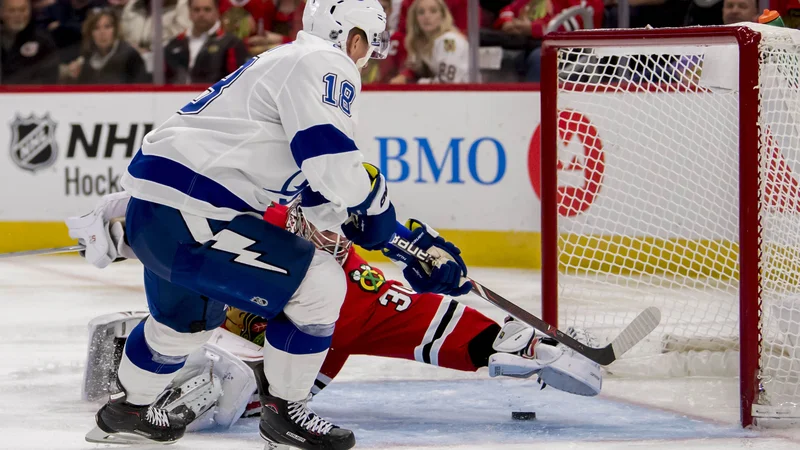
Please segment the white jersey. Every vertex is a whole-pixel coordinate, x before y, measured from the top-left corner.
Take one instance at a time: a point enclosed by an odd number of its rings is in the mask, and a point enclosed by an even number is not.
[[[422,56],[422,61],[434,75],[432,78],[419,79],[419,83],[465,83],[469,81],[469,45],[467,40],[459,33],[455,31],[449,31],[439,36],[434,42],[431,54]]]
[[[295,42],[275,48],[252,59],[192,101],[145,137],[140,151],[135,155],[121,181],[122,186],[134,197],[175,208],[199,216],[221,220],[229,220],[241,213],[263,213],[272,201],[286,203],[302,192],[308,219],[321,229],[334,229],[347,218],[346,208],[362,204],[370,190],[369,176],[361,164],[363,156],[354,143],[355,104],[361,85],[358,69],[348,56],[330,42],[301,31]]]

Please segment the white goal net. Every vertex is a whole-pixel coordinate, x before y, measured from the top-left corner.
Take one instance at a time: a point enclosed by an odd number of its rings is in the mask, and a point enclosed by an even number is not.
[[[545,42],[543,77],[543,154],[543,184],[551,187],[552,196],[543,195],[543,246],[553,245],[557,264],[543,267],[545,320],[557,313],[559,328],[574,327],[604,346],[647,305],[661,308],[663,322],[648,338],[608,368],[611,375],[654,377],[697,376],[738,376],[742,370],[743,424],[750,425],[753,418],[798,417],[800,397],[800,171],[800,31],[760,25],[669,30],[627,30],[562,33]],[[547,116],[554,131],[546,134]]]

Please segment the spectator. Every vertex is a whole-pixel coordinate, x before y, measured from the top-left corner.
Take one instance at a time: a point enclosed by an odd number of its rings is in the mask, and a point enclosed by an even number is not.
[[[83,55],[68,65],[68,76],[81,84],[120,84],[143,83],[150,81],[140,54],[132,46],[121,40],[119,22],[115,13],[110,9],[101,9],[90,13],[83,25],[82,30],[83,37],[82,50]]]
[[[29,0],[2,0],[0,7],[0,84],[56,84],[58,79],[58,61],[56,47],[49,35],[44,31],[37,29],[31,18],[32,7]]]
[[[396,76],[403,65],[406,58],[406,53],[404,43],[405,33],[399,30],[392,33],[390,39],[390,46],[389,53],[386,59],[380,60],[372,59],[361,73],[362,84],[375,84],[388,83],[392,78]],[[380,0],[380,1],[388,18],[392,12],[392,4],[390,0]]]
[[[604,7],[602,0],[592,0],[588,3],[584,0],[517,0],[502,10],[494,26],[510,35],[525,36],[540,40],[551,21],[557,20],[563,11],[570,7],[577,6],[591,7],[593,11],[593,28],[601,28],[603,19]],[[540,77],[540,69],[541,49],[537,47],[527,55],[522,68],[527,82],[538,82]],[[574,19],[567,20],[561,25],[560,30],[567,31],[586,28],[582,16],[578,15]]]
[[[453,25],[464,34],[468,33],[467,25],[468,17],[468,4],[470,0],[445,0],[445,4],[453,19]],[[398,30],[407,30],[407,20],[411,17],[407,14],[415,0],[403,0],[401,6],[398,26]],[[479,16],[479,23],[481,27],[491,27],[490,15],[486,14],[481,10]]]
[[[144,59],[148,72],[152,72],[152,48],[153,26],[152,13],[150,9],[150,0],[129,0],[123,9],[121,20],[122,39],[135,48]],[[163,27],[162,42],[157,45],[164,45],[189,27],[191,23],[189,19],[188,0],[163,0],[163,11],[161,19]]]
[[[690,0],[684,25],[689,26],[706,25],[722,25],[723,7],[723,0]]]
[[[408,12],[405,48],[408,53],[407,70],[391,79],[392,84],[402,84],[416,80],[420,83],[462,83],[468,81],[469,45],[465,37],[455,28],[451,14],[443,0],[415,0]]]
[[[604,7],[603,2],[599,0],[594,0],[587,2],[583,0],[516,0],[507,7],[502,9],[498,18],[493,26],[507,33],[528,36],[538,39],[542,38],[547,27],[551,20],[556,19],[562,11],[570,7],[584,5],[593,9],[593,28],[598,28],[602,26]],[[574,20],[567,20],[561,28],[562,31],[569,31],[586,28],[582,18],[579,14]]]
[[[264,33],[264,18],[269,14],[268,10],[274,10],[274,5],[273,0],[221,0],[220,5],[221,23],[226,32],[231,34],[245,41],[248,37]]]
[[[106,0],[57,0],[44,11],[44,19],[47,28],[59,49],[60,58],[62,62],[72,61],[81,55],[82,26],[91,10],[106,6]]]
[[[759,15],[757,0],[724,0],[723,5],[722,16],[723,24],[728,25],[741,22],[757,22]]]
[[[191,28],[170,41],[164,50],[168,82],[175,84],[201,83],[206,84],[214,83],[235,70],[245,62],[249,56],[247,49],[241,40],[223,30],[219,19],[218,0],[189,0]]]
[[[223,15],[224,28],[229,32],[244,40],[249,49],[251,54],[257,54],[275,46],[293,41],[296,37],[297,32],[302,29],[302,16],[305,4],[302,0],[239,0],[221,0],[220,9]]]

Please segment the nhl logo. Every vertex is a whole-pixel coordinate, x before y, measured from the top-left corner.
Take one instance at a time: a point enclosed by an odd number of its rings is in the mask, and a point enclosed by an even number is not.
[[[38,118],[33,115],[23,118],[17,115],[11,125],[12,138],[10,145],[10,155],[15,164],[25,170],[34,172],[51,166],[56,160],[58,150],[55,135],[56,123],[46,113],[42,118]]]

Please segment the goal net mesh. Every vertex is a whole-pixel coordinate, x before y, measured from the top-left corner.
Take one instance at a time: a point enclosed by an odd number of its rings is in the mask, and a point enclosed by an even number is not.
[[[761,26],[759,61],[741,61],[737,43],[671,45],[670,41],[560,48],[557,55],[558,161],[558,311],[560,328],[573,327],[578,337],[600,346],[606,344],[647,305],[661,308],[663,322],[649,337],[608,368],[611,375],[651,377],[739,375],[739,151],[740,106],[739,99],[739,64],[759,64],[759,111],[744,111],[743,119],[757,121],[759,129],[759,247],[760,299],[745,299],[760,309],[760,377],[763,390],[755,403],[793,406],[800,398],[800,273],[800,182],[800,80],[800,46],[793,31]]]

